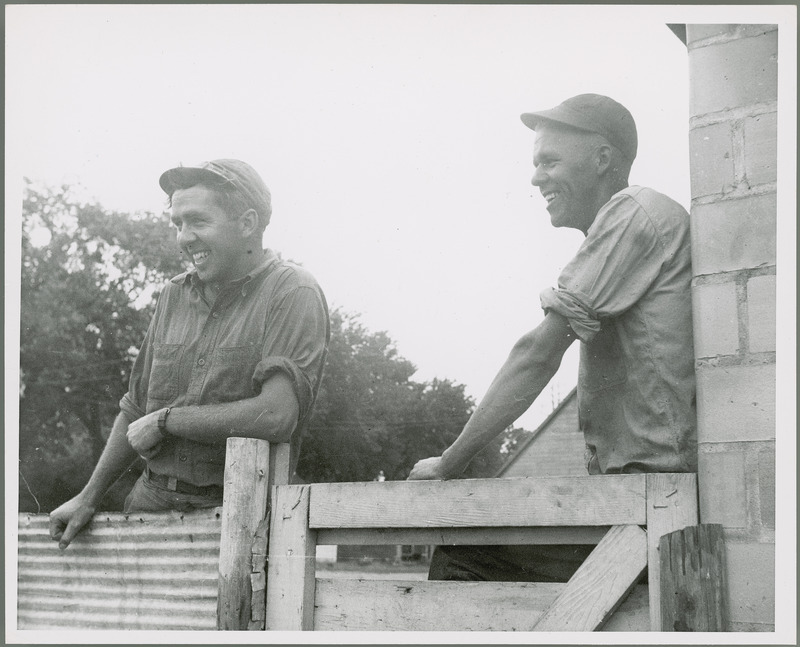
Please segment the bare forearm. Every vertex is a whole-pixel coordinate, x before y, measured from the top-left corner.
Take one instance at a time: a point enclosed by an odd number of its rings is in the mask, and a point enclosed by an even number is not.
[[[455,477],[461,473],[476,453],[522,415],[528,409],[558,370],[564,353],[575,337],[564,318],[549,315],[542,325],[519,340],[460,435],[452,445],[443,453],[441,467],[445,477]]]
[[[89,505],[97,505],[110,487],[124,472],[138,456],[130,446],[126,437],[126,432],[130,421],[125,413],[120,412],[115,419],[109,438],[89,481],[83,489],[81,494]]]
[[[285,376],[276,376],[263,385],[261,394],[253,398],[227,403],[172,408],[167,421],[168,434],[191,439],[203,443],[223,443],[229,437],[243,437],[258,438],[273,442],[287,442],[298,422],[299,406],[291,384]]]

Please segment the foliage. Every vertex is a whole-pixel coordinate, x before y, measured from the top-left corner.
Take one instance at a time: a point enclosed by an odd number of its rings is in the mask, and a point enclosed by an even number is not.
[[[87,481],[103,447],[127,384],[132,363],[150,320],[157,296],[156,287],[183,270],[168,220],[163,214],[120,214],[76,199],[68,186],[50,190],[27,183],[24,197],[22,229],[20,360],[20,511],[48,511],[78,492]],[[462,386],[444,378],[421,383],[411,379],[417,369],[399,354],[386,332],[369,332],[356,316],[337,309],[331,313],[332,337],[316,408],[304,438],[297,473],[309,482],[372,480],[382,471],[387,479],[405,479],[416,460],[439,454],[457,437],[475,407]],[[101,505],[107,510],[118,509],[136,474],[135,469],[124,478]],[[487,461],[497,460],[499,443]]]
[[[148,213],[132,215],[108,212],[96,204],[78,202],[66,186],[56,190],[26,184],[22,210],[20,365],[20,485],[21,509],[49,508],[77,492],[87,479],[104,445],[121,396],[125,393],[132,360],[144,336],[157,295],[153,287],[183,270],[167,218]]]
[[[382,471],[388,480],[405,478],[416,460],[441,453],[456,437],[468,419],[474,403],[464,392],[464,387],[447,380],[434,379],[430,384],[410,380],[417,369],[407,360],[399,356],[393,342],[385,332],[371,333],[359,321],[358,316],[345,313],[338,309],[331,312],[331,339],[324,377],[312,419],[306,432],[297,470],[302,479],[312,482],[373,480]]]

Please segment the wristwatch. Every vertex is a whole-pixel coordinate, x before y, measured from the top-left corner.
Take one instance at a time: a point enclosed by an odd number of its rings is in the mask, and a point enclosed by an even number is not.
[[[167,418],[172,408],[165,408],[160,412],[157,423],[158,428],[162,436],[165,438],[169,437],[170,435],[166,428],[166,424]]]

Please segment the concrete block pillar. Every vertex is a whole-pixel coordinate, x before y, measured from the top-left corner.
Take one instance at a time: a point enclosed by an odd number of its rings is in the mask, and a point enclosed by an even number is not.
[[[776,25],[687,25],[690,84],[690,130],[694,330],[698,387],[698,418],[700,514],[702,523],[718,523],[724,526],[728,562],[731,626],[733,631],[773,631],[775,622],[775,392],[776,254],[777,76],[778,30]]]

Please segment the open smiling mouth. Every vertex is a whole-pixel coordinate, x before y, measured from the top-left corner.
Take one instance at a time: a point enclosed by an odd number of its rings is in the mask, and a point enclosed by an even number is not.
[[[206,250],[196,252],[192,254],[192,259],[195,265],[199,265],[205,262],[210,255],[210,251]]]
[[[547,203],[548,207],[552,204],[555,199],[560,195],[558,192],[548,192],[543,194],[543,196]]]

